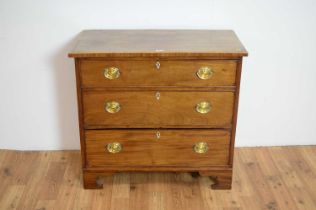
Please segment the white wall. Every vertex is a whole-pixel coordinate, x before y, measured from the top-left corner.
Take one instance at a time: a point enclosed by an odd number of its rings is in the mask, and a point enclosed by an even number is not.
[[[30,1],[0,0],[0,88],[1,92],[0,105],[0,148],[29,150],[46,149],[79,149],[74,67],[73,61],[67,57],[67,53],[72,47],[78,33],[84,29],[131,29],[135,28],[168,29],[233,29],[237,33],[251,55],[244,60],[244,64],[240,100],[239,118],[236,142],[238,146],[316,144],[316,2],[312,0],[280,0],[276,1],[248,0],[233,1],[225,0],[197,0],[193,1],[169,0],[152,1],[148,0],[94,0],[90,1],[82,0],[34,0]]]

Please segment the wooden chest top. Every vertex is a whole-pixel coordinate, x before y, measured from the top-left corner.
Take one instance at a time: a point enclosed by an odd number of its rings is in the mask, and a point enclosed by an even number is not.
[[[70,57],[126,57],[197,57],[201,58],[203,57],[210,58],[215,57],[236,58],[246,56],[247,52],[233,31],[229,30],[85,30],[80,33],[76,46],[69,54]]]

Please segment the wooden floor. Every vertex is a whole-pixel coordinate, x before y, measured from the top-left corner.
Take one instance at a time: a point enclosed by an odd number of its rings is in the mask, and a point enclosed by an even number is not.
[[[287,209],[301,209],[316,210],[316,146],[298,147],[240,148],[236,151],[234,166],[233,189],[216,191],[210,188],[211,180],[206,177],[198,177],[185,173],[180,174],[166,173],[152,173],[118,174],[113,177],[105,178],[105,186],[103,190],[83,190],[80,166],[80,155],[78,151],[43,152],[24,152],[0,150],[0,210],[8,209],[45,210],[54,209],[58,210],[77,209],[105,210],[109,209],[126,210],[130,209],[137,210],[193,210],[216,209]]]

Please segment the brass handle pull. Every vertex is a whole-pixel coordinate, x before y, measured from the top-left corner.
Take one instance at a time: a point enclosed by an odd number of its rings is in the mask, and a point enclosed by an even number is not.
[[[207,152],[209,148],[207,143],[205,142],[199,142],[195,144],[194,143],[193,149],[195,152],[200,154],[205,153]]]
[[[112,143],[107,144],[106,148],[109,153],[114,153],[112,154],[117,153],[118,153],[123,150],[121,149],[123,148],[121,144],[117,142],[114,142]]]
[[[210,103],[211,102],[203,101],[199,103],[196,105],[196,111],[202,114],[205,114],[211,111],[212,107]]]
[[[107,102],[105,105],[105,110],[110,113],[116,113],[120,111],[121,107],[119,103],[115,101],[110,101],[112,102]]]
[[[214,73],[212,69],[208,67],[202,67],[196,72],[198,73],[196,73],[199,78],[205,80],[211,78],[213,74]]]
[[[111,80],[116,79],[120,76],[120,72],[118,68],[114,67],[108,67],[110,68],[105,68],[104,71],[104,77]]]

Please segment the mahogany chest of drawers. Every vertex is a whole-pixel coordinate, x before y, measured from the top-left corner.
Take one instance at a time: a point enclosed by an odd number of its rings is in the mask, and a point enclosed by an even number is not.
[[[80,33],[77,44],[69,56],[75,58],[80,134],[84,188],[103,188],[97,178],[118,172],[129,171],[153,171],[198,172],[203,176],[211,176],[214,180],[213,189],[231,189],[235,132],[236,128],[239,89],[242,63],[242,57],[247,56],[247,52],[233,32],[228,30],[88,30]]]

